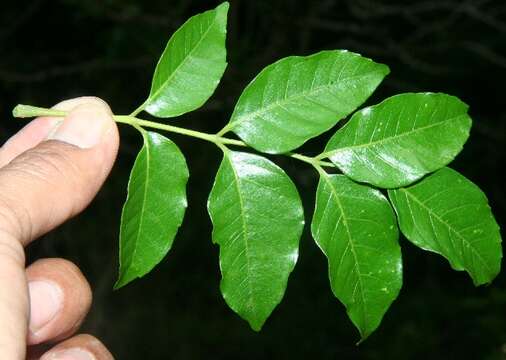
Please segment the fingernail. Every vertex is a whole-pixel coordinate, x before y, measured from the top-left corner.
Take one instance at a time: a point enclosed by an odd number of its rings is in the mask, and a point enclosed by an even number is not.
[[[77,349],[70,349],[59,352],[53,354],[48,357],[47,356],[47,360],[51,359],[52,360],[96,360],[96,358],[90,353],[86,351],[79,349],[75,348]],[[45,360],[46,358],[42,358]]]
[[[60,288],[55,284],[51,282],[41,281],[32,281],[28,283],[30,298],[30,320],[29,327],[31,332],[35,334],[39,331],[55,318],[62,308],[63,302],[63,294]]]
[[[99,104],[91,103],[80,105],[74,108],[48,137],[49,139],[62,141],[82,148],[91,148],[99,144],[107,133],[112,129],[113,120],[110,111],[106,107]]]

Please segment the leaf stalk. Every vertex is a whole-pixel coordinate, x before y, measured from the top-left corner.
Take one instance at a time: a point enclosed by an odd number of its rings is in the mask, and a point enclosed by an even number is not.
[[[213,143],[221,148],[227,145],[245,147],[249,147],[247,144],[240,140],[223,137],[225,128],[217,134],[211,134],[189,129],[142,119],[138,118],[133,115],[113,115],[114,122],[131,125],[141,132],[143,128],[148,128],[161,130],[200,139]],[[13,116],[17,118],[27,118],[41,116],[66,117],[67,113],[66,111],[37,107],[26,105],[17,105],[13,111]],[[319,172],[322,166],[336,168],[331,162],[323,161],[317,157],[311,157],[296,153],[289,152],[282,155],[284,155],[312,165]],[[132,114],[136,114],[135,110]]]

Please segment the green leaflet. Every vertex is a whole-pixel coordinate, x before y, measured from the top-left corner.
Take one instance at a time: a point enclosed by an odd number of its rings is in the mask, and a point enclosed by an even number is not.
[[[170,140],[156,133],[143,131],[144,144],[135,161],[130,177],[128,188],[128,196],[122,212],[120,235],[120,274],[114,288],[120,288],[136,278],[141,277],[150,271],[154,266],[160,262],[170,249],[178,229],[182,222],[187,205],[186,194],[186,185],[189,175],[185,160],[177,146]]]
[[[455,97],[437,93],[407,93],[388,98],[377,105],[366,108],[354,114],[348,123],[331,138],[321,158],[328,157],[344,173],[356,181],[365,182],[384,188],[393,188],[407,185],[451,162],[461,150],[469,135],[471,120],[467,113],[468,106]]]
[[[478,187],[456,171],[448,168],[444,168],[412,186],[389,191],[389,197],[397,213],[402,233],[413,243],[420,248],[440,254],[446,258],[454,270],[466,270],[472,278],[475,285],[479,285],[491,282],[500,270],[502,254],[501,239],[498,226],[492,214],[486,197]]]
[[[177,116],[196,109],[203,105],[214,92],[227,66],[225,42],[226,37],[227,14],[229,6],[228,2],[224,2],[215,9],[192,17],[176,31],[169,41],[157,65],[152,82],[151,92],[147,100],[140,108],[155,116],[164,118]]]
[[[328,130],[353,111],[368,98],[389,72],[388,67],[351,52],[336,50],[334,51],[324,51],[305,57],[293,56],[282,59],[264,68],[246,88],[241,95],[235,108],[229,124],[225,127],[225,131],[231,130],[249,145],[262,152],[273,153],[283,153],[295,149],[311,138]]]
[[[355,183],[342,175],[332,175],[322,174],[318,185],[315,211],[311,227],[312,234],[316,242],[329,260],[329,277],[333,293],[346,307],[350,318],[360,332],[363,341],[379,326],[383,316],[399,292],[402,285],[402,266],[401,251],[398,242],[398,230],[393,211],[385,197],[377,190]]]
[[[242,317],[248,321],[253,329],[257,332],[283,297],[289,275],[293,269],[298,257],[298,245],[304,222],[302,205],[296,188],[284,171],[270,161],[260,156],[247,153],[224,150],[224,157],[217,174],[208,202],[208,208],[213,224],[213,241],[220,245],[220,268],[222,273],[221,290],[224,298],[229,306]]]

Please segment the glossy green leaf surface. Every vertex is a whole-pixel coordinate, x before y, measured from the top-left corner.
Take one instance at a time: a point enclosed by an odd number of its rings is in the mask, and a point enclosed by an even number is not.
[[[490,283],[500,270],[502,253],[499,228],[492,214],[486,197],[478,187],[459,173],[449,168],[444,168],[412,186],[389,191],[389,197],[397,213],[401,230],[408,240],[420,248],[437,253],[447,258],[454,270],[464,270],[469,273],[475,285]]]
[[[298,245],[304,223],[303,208],[296,188],[284,171],[266,158],[251,154],[226,150],[208,201],[208,208],[213,224],[213,241],[220,246],[220,267],[222,274],[221,289],[224,299],[233,310],[249,322],[252,328],[258,331],[273,310],[280,302],[284,294],[288,278],[296,263],[298,256]]]
[[[149,97],[143,105],[145,111],[155,116],[164,118],[177,116],[198,108],[203,105],[214,92],[227,66],[225,41],[226,35],[227,15],[229,4],[225,2],[214,9],[192,17],[176,31],[169,41],[156,67]]]
[[[365,182],[384,188],[393,188],[407,185],[419,179],[425,175],[446,165],[460,152],[469,135],[471,120],[467,113],[468,106],[455,97],[438,93],[406,93],[389,98],[377,105],[366,108],[354,114],[348,123],[331,138],[325,150],[325,155],[344,173],[356,181]]]
[[[146,274],[161,261],[170,249],[178,229],[182,222],[187,205],[186,192],[186,185],[189,175],[185,159],[177,146],[170,140],[154,132],[143,132],[144,144],[136,159],[130,176],[127,199],[122,212],[120,235],[120,276],[114,288],[121,287],[133,280]]]
[[[325,132],[353,111],[369,97],[389,72],[388,67],[351,52],[337,51],[325,51],[305,57],[293,56],[282,59],[264,68],[244,90],[237,103],[227,129],[234,132],[249,145],[260,151],[270,153],[283,153],[295,149],[311,138]]]
[[[401,251],[398,242],[398,230],[394,213],[386,198],[377,190],[354,182],[343,175],[322,175],[318,186],[315,211],[311,227],[312,235],[316,242],[328,259],[329,265],[329,277],[333,293],[345,305],[348,315],[359,331],[363,340],[369,336],[379,325],[385,313],[398,294],[402,285],[402,266]]]

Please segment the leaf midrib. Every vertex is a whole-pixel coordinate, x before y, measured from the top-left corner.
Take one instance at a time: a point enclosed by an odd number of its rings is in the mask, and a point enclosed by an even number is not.
[[[447,227],[450,231],[457,235],[457,236],[462,242],[466,244],[466,245],[480,261],[482,263],[489,273],[493,273],[487,263],[475,249],[473,245],[455,229],[447,222],[443,219],[430,208],[426,206],[424,202],[421,201],[414,195],[406,189],[398,189],[406,194],[411,198],[421,207],[425,210],[437,220],[442,224]],[[464,258],[461,259],[464,261]]]
[[[328,88],[333,88],[335,84],[339,84],[345,81],[349,81],[355,79],[368,76],[373,73],[381,72],[377,69],[371,71],[361,75],[352,76],[345,78],[339,79],[333,83],[329,82],[323,85],[312,88],[308,91],[302,92],[295,95],[284,98],[280,100],[275,101],[266,106],[259,109],[253,112],[242,115],[237,116],[237,119],[232,121],[229,125],[230,130],[231,129],[245,121],[249,120],[270,111],[274,108],[279,106],[283,106],[288,103],[307,97],[316,95],[319,92]]]
[[[362,302],[362,310],[363,308],[362,317],[364,327],[364,331],[367,332],[367,326],[366,313],[367,309],[366,302],[364,297],[364,293],[363,284],[361,278],[362,276],[358,259],[355,248],[355,245],[352,239],[344,209],[341,203],[339,196],[334,187],[330,179],[327,175],[322,175],[322,176],[331,189],[331,193],[335,198],[339,209],[342,215],[343,224],[346,230],[348,238],[348,242],[356,264],[358,281],[360,287],[360,291]]]
[[[424,131],[431,128],[442,125],[445,123],[450,122],[465,116],[463,113],[459,115],[425,126],[421,127],[399,134],[382,138],[378,140],[362,144],[347,146],[322,153],[319,157],[324,158],[330,158],[335,155],[341,152],[351,150],[362,148],[370,147],[399,139],[408,136],[412,135],[418,132]]]
[[[198,41],[196,45],[191,49],[181,62],[174,70],[170,75],[155,92],[154,94],[149,96],[148,100],[146,102],[146,106],[158,97],[161,91],[163,91],[178,71],[188,60],[192,55],[196,49],[200,46],[202,42],[207,36],[214,25],[216,21],[216,10],[214,16],[214,17],[209,26]]]
[[[146,144],[145,143],[146,157],[146,178],[144,184],[141,209],[139,220],[139,224],[135,238],[134,247],[129,264],[129,268],[130,267],[134,266],[133,259],[135,259],[137,254],[140,235],[142,231],[145,211],[147,194],[148,190],[149,177],[150,165],[149,166],[150,160],[150,151],[149,140],[145,138]]]
[[[246,236],[247,232],[247,227],[245,219],[245,216],[241,216],[242,230],[243,230],[242,234],[242,238],[244,243],[245,249],[244,253],[245,253],[247,272],[247,279],[249,294],[249,298],[253,300],[253,292],[252,285],[250,279],[250,269],[249,250],[248,241]],[[234,178],[235,179],[234,183],[237,191],[239,201],[239,205],[241,210],[241,214],[245,214],[245,210],[244,201],[241,195],[241,193],[239,177],[235,169],[233,161],[230,159],[229,154],[225,153],[224,152],[224,156],[228,161],[231,167]],[[249,309],[249,305],[247,302],[247,306]]]

